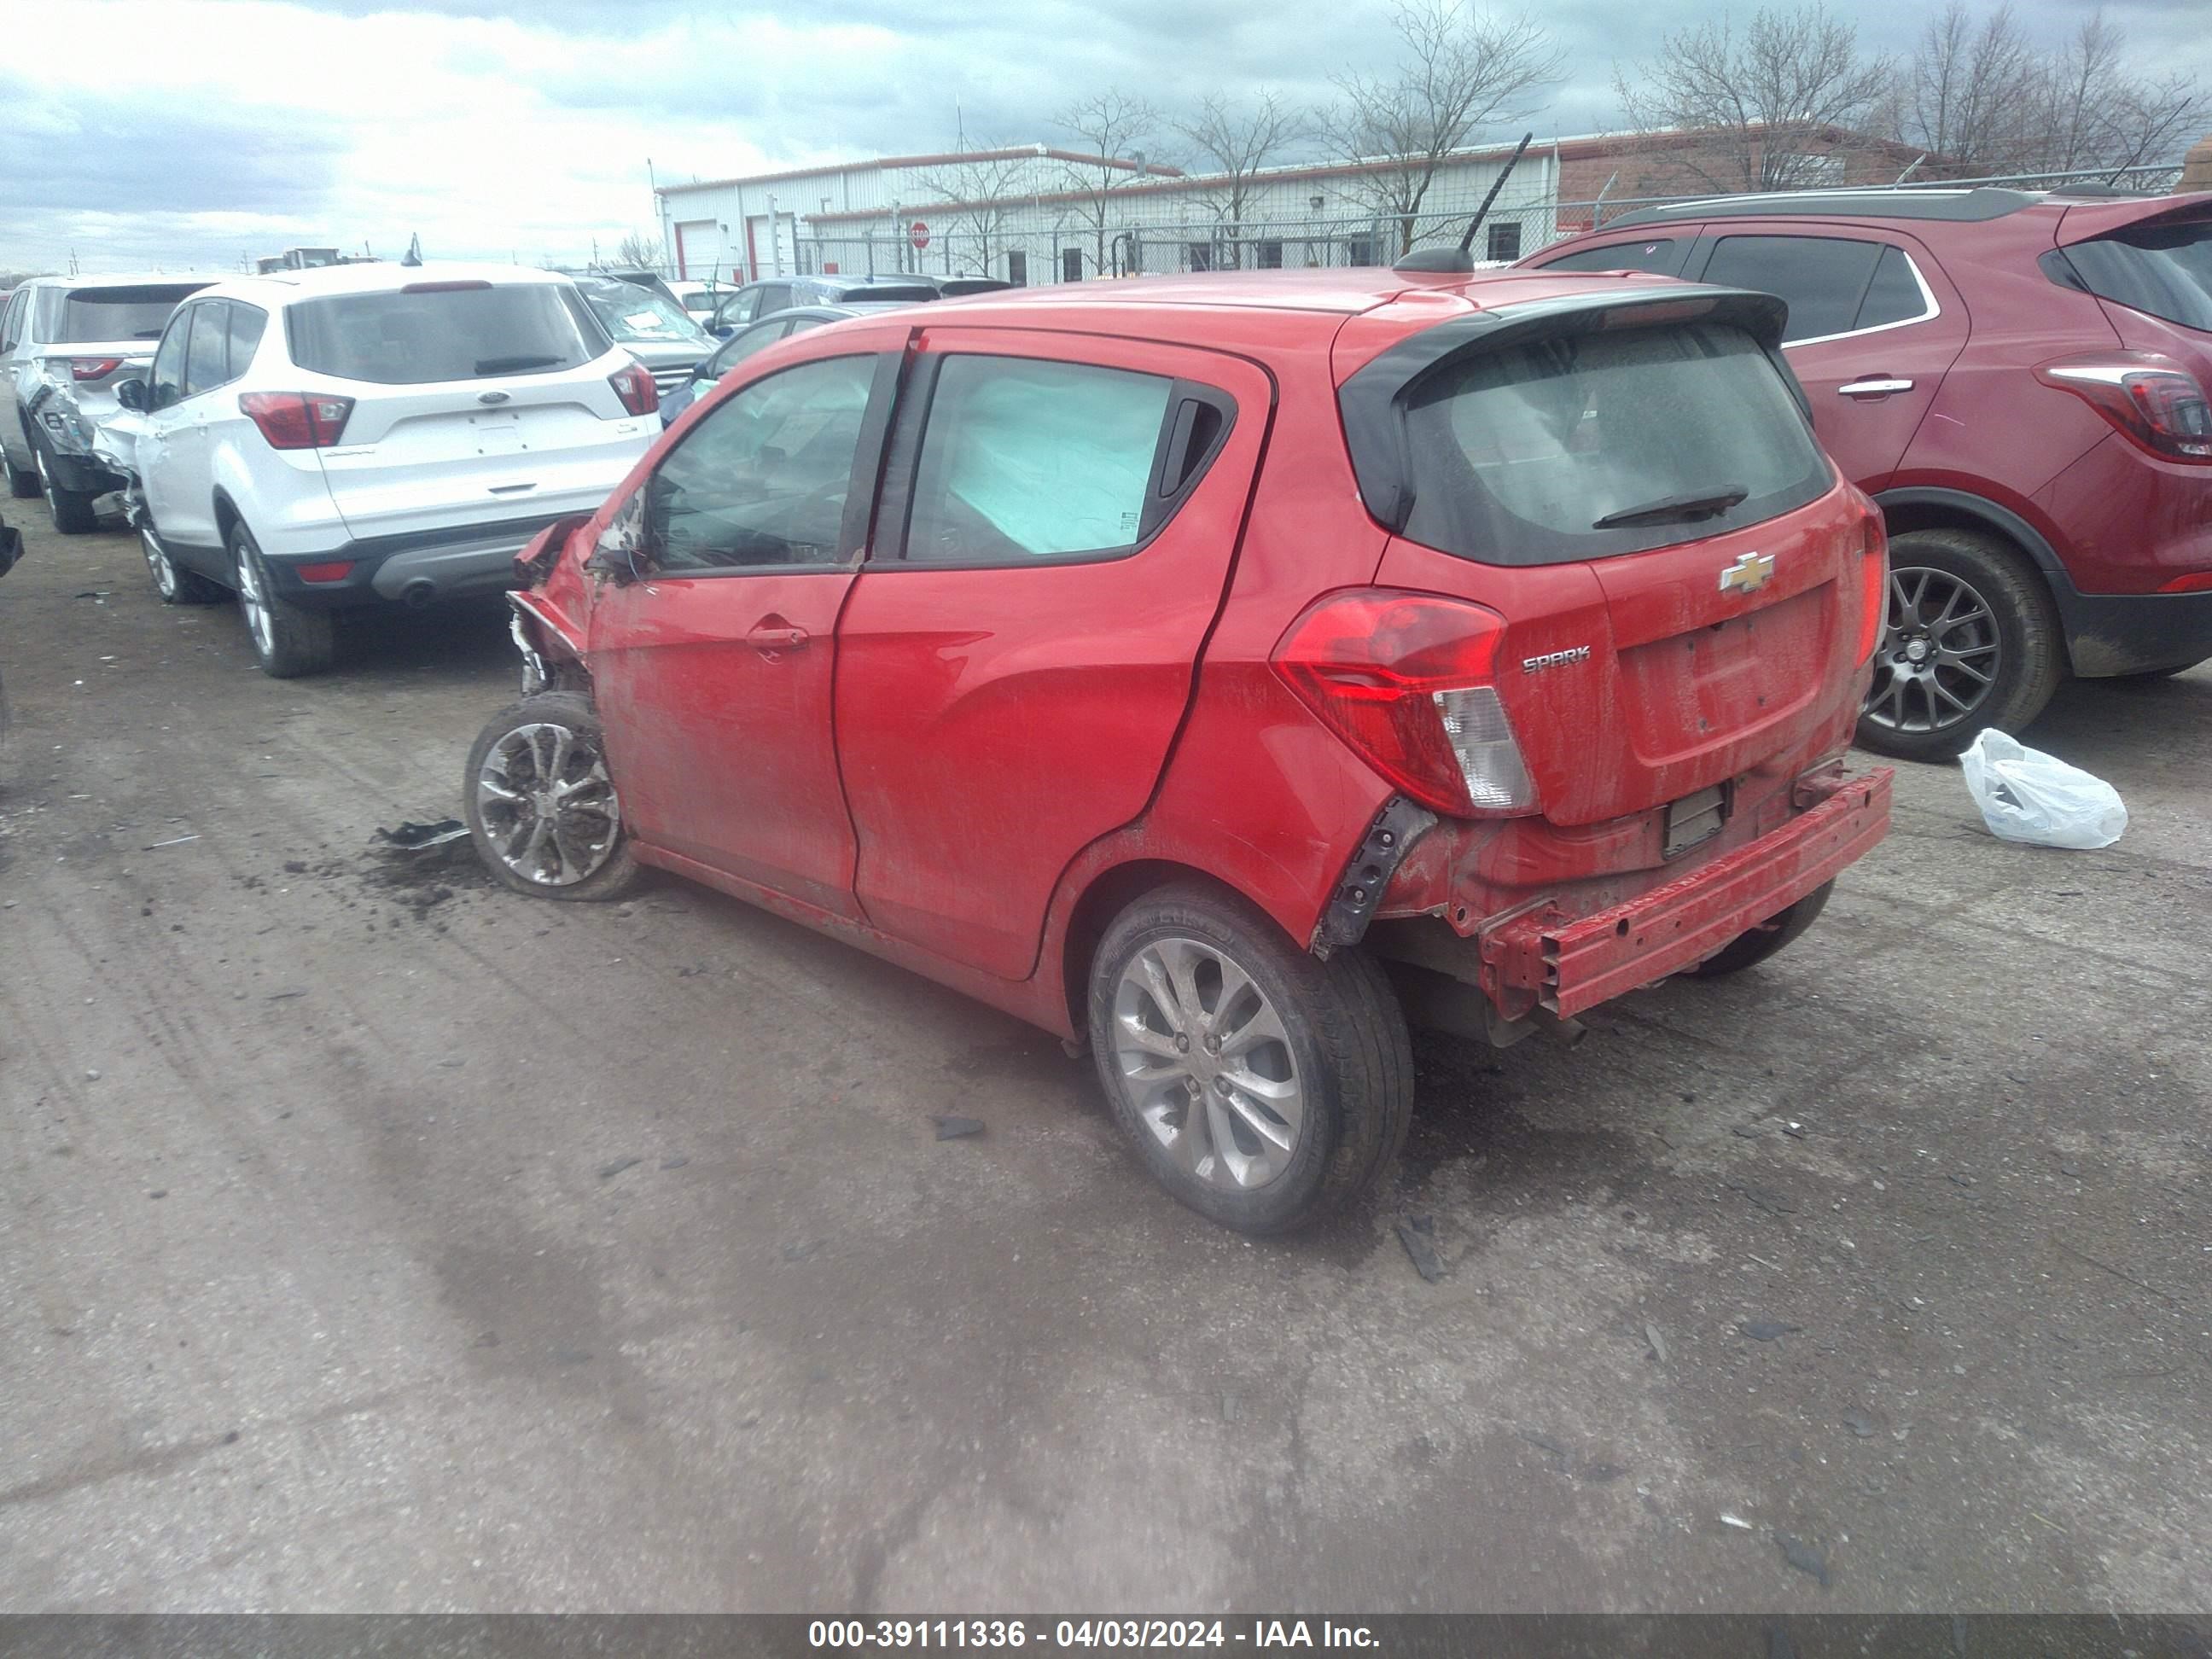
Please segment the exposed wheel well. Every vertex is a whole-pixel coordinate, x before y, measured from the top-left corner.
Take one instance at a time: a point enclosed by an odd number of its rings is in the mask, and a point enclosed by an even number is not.
[[[1144,893],[1173,884],[1196,883],[1243,902],[1249,902],[1235,888],[1203,871],[1173,860],[1144,860],[1115,866],[1100,873],[1076,902],[1063,942],[1063,988],[1073,1027],[1080,1037],[1087,1030],[1090,974],[1097,948],[1115,915]]]
[[[1891,539],[1915,531],[1945,529],[1970,532],[2003,551],[2014,562],[2021,574],[2037,584],[2057,605],[2057,596],[2039,560],[2018,535],[1996,519],[1978,513],[1968,507],[1948,501],[1911,501],[1881,503],[1887,531]],[[2066,671],[2071,673],[2070,644],[2062,626],[2059,631],[2061,647],[2067,653]]]
[[[213,514],[217,533],[224,548],[228,550],[231,531],[242,520],[242,516],[225,493],[217,489],[213,500]]]

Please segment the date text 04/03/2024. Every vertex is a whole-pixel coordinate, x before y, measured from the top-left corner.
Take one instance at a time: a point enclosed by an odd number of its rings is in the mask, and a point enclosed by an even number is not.
[[[1052,1621],[998,1618],[921,1620],[818,1620],[809,1622],[808,1644],[813,1649],[1017,1649],[1032,1645],[1060,1649],[1166,1649],[1245,1647],[1258,1650],[1316,1648],[1371,1650],[1379,1645],[1372,1631],[1364,1625],[1293,1618],[1229,1621],[1218,1619],[1064,1619]]]

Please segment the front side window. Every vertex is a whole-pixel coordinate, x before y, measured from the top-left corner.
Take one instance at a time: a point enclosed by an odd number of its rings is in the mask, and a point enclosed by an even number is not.
[[[332,295],[295,301],[284,313],[292,359],[300,368],[344,379],[387,385],[422,384],[562,372],[587,364],[605,350],[570,309],[562,286],[549,283],[441,283],[428,281],[393,290]]]
[[[786,337],[794,325],[782,319],[775,319],[748,327],[727,341],[708,361],[702,377],[716,380],[738,364]]]
[[[30,297],[30,289],[21,289],[10,296],[4,307],[0,309],[0,351],[10,350],[21,337],[21,324]]]
[[[1162,377],[1092,365],[965,355],[947,356],[939,368],[921,440],[904,556],[912,562],[1018,563],[1053,557],[1122,551],[1136,544],[1173,381]]]
[[[230,377],[228,372],[228,307],[223,301],[211,301],[195,307],[191,314],[183,396],[194,397],[226,383]]]
[[[173,318],[159,345],[152,365],[148,407],[157,411],[173,405],[183,396],[186,337],[198,314],[211,307],[205,304],[186,307]]]
[[[1700,324],[1551,336],[1447,365],[1412,392],[1404,421],[1414,496],[1404,533],[1423,544],[1485,562],[1515,565],[1590,559],[1677,544],[1757,523],[1812,501],[1831,485],[1829,469],[1779,368],[1750,335],[1731,325]]]
[[[651,556],[659,570],[677,575],[714,569],[825,564],[838,562],[844,514],[876,367],[874,357],[862,355],[803,364],[750,386],[708,413],[654,472],[645,490],[646,537]]]

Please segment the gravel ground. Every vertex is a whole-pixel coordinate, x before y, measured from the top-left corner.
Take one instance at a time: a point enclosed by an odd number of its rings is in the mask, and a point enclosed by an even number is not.
[[[339,672],[283,684],[255,672],[234,608],[161,608],[125,535],[59,538],[15,502],[30,550],[0,589],[0,665],[15,714],[0,779],[0,1604],[9,1609],[1686,1609],[2212,1608],[2212,1188],[2206,1149],[2212,668],[2153,685],[2071,687],[2027,738],[2115,781],[2135,819],[2116,848],[2057,854],[1991,840],[1951,768],[1902,769],[1893,836],[1844,880],[1820,926],[1774,963],[1723,985],[1667,984],[1601,1012],[1579,1050],[1420,1042],[1421,1097],[1408,1152],[1373,1206],[1309,1238],[1247,1243],[1168,1202],[1120,1146],[1085,1069],[1044,1035],[703,890],[665,882],[620,908],[548,906],[489,887],[467,866],[395,872],[371,848],[375,829],[454,811],[464,749],[514,683],[497,612],[398,617],[356,633]],[[1395,1229],[1430,1216],[1443,1279],[1417,1276]],[[980,1117],[982,1136],[937,1142],[930,1115]]]

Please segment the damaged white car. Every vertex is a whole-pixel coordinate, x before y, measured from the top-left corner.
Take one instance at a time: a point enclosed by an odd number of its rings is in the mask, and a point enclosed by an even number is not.
[[[155,345],[179,302],[209,284],[208,280],[142,276],[33,277],[12,292],[0,317],[0,452],[10,494],[19,498],[44,495],[56,531],[70,535],[94,529],[98,498],[124,488],[125,481],[94,447],[98,427],[118,410],[112,388],[120,380],[144,373]]]

